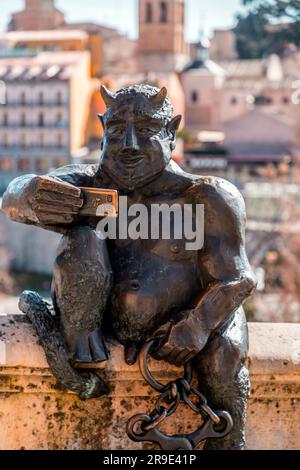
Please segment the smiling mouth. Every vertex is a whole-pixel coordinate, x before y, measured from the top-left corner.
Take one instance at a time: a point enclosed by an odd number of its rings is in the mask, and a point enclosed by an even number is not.
[[[134,168],[140,164],[143,161],[144,157],[143,155],[124,155],[120,157],[120,159],[125,166],[129,168]]]

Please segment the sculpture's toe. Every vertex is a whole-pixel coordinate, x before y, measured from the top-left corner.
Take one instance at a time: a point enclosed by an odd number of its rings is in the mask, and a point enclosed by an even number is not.
[[[101,331],[97,329],[92,332],[78,332],[74,335],[72,335],[71,341],[68,341],[71,357],[71,359],[74,364],[87,363],[95,363],[104,361],[108,360],[108,355],[107,351]]]
[[[108,360],[108,354],[104,340],[103,335],[100,329],[96,329],[96,330],[89,334],[89,341],[90,349],[93,359],[93,361],[98,362],[104,361]]]
[[[125,360],[128,365],[131,365],[135,364],[136,361],[139,353],[139,349],[137,345],[134,343],[130,343],[125,346]]]

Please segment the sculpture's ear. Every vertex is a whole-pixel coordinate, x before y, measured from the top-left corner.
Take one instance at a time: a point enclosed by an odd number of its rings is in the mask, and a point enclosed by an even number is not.
[[[98,114],[98,117],[100,121],[104,131],[105,127],[104,116],[102,114]]]
[[[182,118],[182,116],[180,115],[176,115],[167,125],[167,129],[173,136],[174,139],[177,131],[178,131]]]

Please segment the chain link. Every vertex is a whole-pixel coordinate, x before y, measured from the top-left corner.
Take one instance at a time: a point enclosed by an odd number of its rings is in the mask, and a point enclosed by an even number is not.
[[[220,418],[212,409],[208,404],[205,396],[197,389],[191,385],[192,377],[192,368],[190,363],[185,366],[185,372],[184,377],[168,383],[167,385],[162,384],[153,377],[148,367],[148,355],[154,342],[147,342],[143,348],[140,355],[140,367],[142,375],[148,384],[157,391],[159,391],[160,395],[156,403],[154,410],[148,415],[150,419],[147,423],[143,425],[143,430],[147,431],[156,427],[165,419],[175,413],[181,400],[185,402],[192,410],[211,420],[216,425],[220,425]],[[196,404],[191,400],[190,395],[195,395],[200,402]],[[170,406],[167,409],[162,403],[166,403]]]

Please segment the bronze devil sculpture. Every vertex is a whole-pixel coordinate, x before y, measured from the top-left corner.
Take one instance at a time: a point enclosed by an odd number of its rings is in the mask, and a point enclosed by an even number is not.
[[[54,374],[68,388],[78,392],[82,398],[96,397],[108,392],[108,388],[101,378],[93,373],[83,373],[78,369],[81,363],[91,363],[108,360],[105,337],[112,336],[125,346],[125,360],[130,364],[134,363],[140,350],[147,341],[156,340],[156,345],[151,352],[156,358],[178,365],[190,363],[199,380],[199,384],[213,408],[227,410],[232,417],[233,427],[230,433],[222,439],[211,439],[206,442],[206,449],[242,449],[244,445],[244,425],[249,386],[248,371],[245,364],[248,346],[247,325],[241,304],[255,289],[255,278],[250,268],[245,249],[245,206],[241,195],[233,185],[221,178],[196,176],[183,172],[171,158],[181,117],[173,115],[173,110],[165,88],[160,89],[147,85],[128,87],[113,93],[102,86],[101,93],[107,107],[106,113],[100,117],[104,130],[100,165],[68,165],[42,177],[33,175],[19,177],[10,184],[3,198],[3,209],[10,218],[18,222],[34,225],[63,234],[58,250],[54,270],[52,290],[53,307],[34,293],[26,292],[21,297],[20,308],[29,315],[37,330]],[[128,206],[138,203],[148,207],[154,204],[204,204],[204,243],[201,249],[186,250],[184,239],[158,237],[157,239],[124,239],[120,237],[105,239],[95,230],[100,218],[95,215],[82,215],[85,197],[83,188],[117,190],[120,196],[127,196]]]

